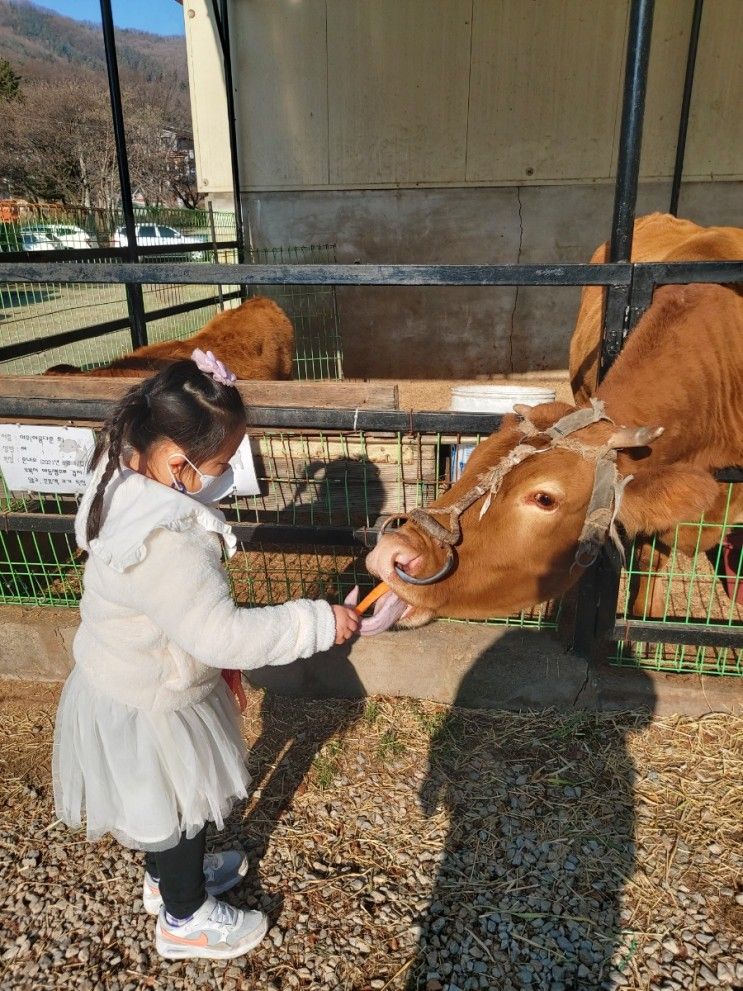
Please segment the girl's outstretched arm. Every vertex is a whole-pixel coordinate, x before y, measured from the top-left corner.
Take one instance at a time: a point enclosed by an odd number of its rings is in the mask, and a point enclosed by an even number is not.
[[[158,530],[147,541],[147,557],[126,572],[131,599],[129,604],[149,617],[166,637],[202,663],[215,667],[249,669],[270,665],[285,664],[329,648],[335,641],[336,627],[333,609],[327,601],[296,600],[279,606],[244,608],[235,606],[217,540],[204,541],[203,532]]]

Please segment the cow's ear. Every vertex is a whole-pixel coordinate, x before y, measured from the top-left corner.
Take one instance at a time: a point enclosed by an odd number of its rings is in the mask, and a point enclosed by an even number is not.
[[[620,508],[619,519],[630,539],[639,533],[649,534],[666,532],[682,521],[695,521],[714,504],[718,494],[718,484],[708,471],[683,465],[677,465],[650,472],[642,472],[632,479],[626,487]]]

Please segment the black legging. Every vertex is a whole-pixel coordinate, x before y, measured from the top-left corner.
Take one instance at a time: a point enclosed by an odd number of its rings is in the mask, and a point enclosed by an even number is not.
[[[206,836],[206,826],[189,840],[183,833],[179,842],[175,847],[155,853],[147,852],[145,859],[146,868],[151,877],[159,879],[160,891],[166,911],[174,918],[184,919],[193,914],[206,901],[203,866]]]

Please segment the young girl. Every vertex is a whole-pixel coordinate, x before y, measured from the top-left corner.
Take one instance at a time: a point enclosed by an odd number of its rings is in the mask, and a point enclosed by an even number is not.
[[[156,949],[166,959],[238,957],[258,944],[268,929],[263,913],[237,910],[213,897],[239,884],[248,867],[240,850],[204,856],[207,822],[221,828],[233,802],[246,797],[249,782],[236,704],[219,670],[289,663],[350,639],[359,625],[353,609],[303,599],[275,607],[242,609],[235,606],[221,558],[222,544],[231,555],[237,542],[215,503],[232,491],[233,477],[229,462],[245,434],[245,411],[232,374],[209,353],[195,351],[192,360],[181,360],[127,392],[100,433],[92,459],[93,475],[76,517],[76,542],[87,552],[80,624],[74,643],[75,666],[64,687],[56,719],[53,762],[55,805],[59,819],[79,829],[84,805],[89,841],[110,833],[125,845],[147,851],[143,901],[148,912],[157,914]]]

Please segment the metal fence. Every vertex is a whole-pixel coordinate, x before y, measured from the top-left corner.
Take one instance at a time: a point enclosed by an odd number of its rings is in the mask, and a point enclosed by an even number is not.
[[[607,287],[604,337],[601,350],[600,376],[604,375],[621,350],[624,339],[651,301],[653,287],[662,283],[743,282],[742,262],[630,264],[654,3],[650,0],[632,0],[628,25],[624,90],[609,261],[606,265],[417,266],[413,265],[222,265],[198,266],[188,263],[178,266],[142,264],[142,252],[134,245],[118,252],[116,265],[33,265],[27,256],[9,256],[0,268],[0,281],[80,282],[125,286],[133,344],[144,343],[146,333],[142,287],[153,284],[271,286],[398,285],[598,285]],[[689,612],[678,623],[674,606],[672,621],[658,622],[645,616],[616,618],[618,580],[603,563],[582,581],[571,642],[576,648],[588,654],[605,631],[599,624],[600,604],[610,602],[612,615],[609,631],[614,640],[639,644],[681,645],[733,651],[734,663],[708,664],[707,653],[688,663],[716,673],[738,673],[743,645],[743,630],[733,615],[715,616],[712,609],[696,623]],[[469,422],[466,413],[439,420],[434,415],[327,410],[275,410],[264,428],[411,435],[429,432],[488,432],[498,425]],[[314,575],[334,575],[338,595],[357,577],[355,564],[340,569],[336,549],[353,547],[354,526],[316,523],[309,526],[238,522],[238,536],[248,550],[259,539],[264,547],[295,545],[311,538],[312,546],[332,550],[333,566],[316,564]],[[212,3],[223,58],[236,215],[237,256],[240,262],[249,261],[244,245],[230,55],[230,33],[227,4]],[[131,198],[110,1],[102,0],[103,24],[123,203],[131,203]],[[106,405],[81,401],[47,402],[17,398],[0,402],[0,416],[100,419]],[[69,531],[70,520],[41,511],[36,513],[6,513],[4,530],[42,536]],[[285,556],[284,575],[278,582],[265,580],[262,591],[255,567],[243,568],[245,596],[270,600],[278,588],[292,588],[292,574],[304,588],[305,564],[292,565]],[[677,203],[681,176],[698,21],[697,17],[688,59],[674,175],[673,211]],[[642,663],[643,649],[624,651],[620,646],[616,659]],[[737,601],[741,559],[737,560],[729,589]],[[130,209],[125,224],[134,239],[135,219]],[[111,256],[110,249],[98,249],[98,261]],[[739,471],[727,480],[737,484],[743,477]]]
[[[123,285],[22,281],[0,287],[0,323],[3,332],[0,347],[0,374],[37,374],[56,364],[70,364],[91,370],[128,353],[136,343],[131,295]],[[117,261],[129,247],[122,211],[66,207],[22,205],[14,220],[0,220],[0,250],[8,257],[24,252],[40,261],[54,257],[67,262],[109,263]],[[234,213],[156,208],[134,209],[139,258],[152,263],[189,261],[228,265],[237,262]],[[342,346],[334,286],[254,286],[248,293],[270,295],[286,311],[295,328],[294,378],[315,380],[342,379]],[[237,305],[247,293],[229,280],[223,285],[143,284],[141,288],[143,342],[154,343],[191,336],[223,308]],[[258,247],[244,251],[247,263],[268,264],[334,263],[335,244],[302,246]]]
[[[657,538],[632,545],[621,579],[613,634],[617,641],[609,659],[613,664],[677,672],[743,676],[743,648],[734,645],[736,636],[740,645],[743,622],[743,523],[737,523],[729,514],[733,491],[733,483],[728,486],[726,513],[720,522],[710,523],[704,520],[681,523],[676,527],[667,562],[660,556]],[[680,541],[686,546],[695,545],[695,555],[688,556],[679,550]],[[714,542],[713,548],[706,553],[700,549],[709,543],[707,533]]]
[[[363,567],[364,541],[380,515],[406,511],[438,497],[452,481],[451,462],[454,448],[475,442],[498,426],[501,417],[476,414],[389,411],[251,408],[249,421],[262,495],[238,500],[225,508],[240,540],[240,551],[229,566],[237,599],[242,604],[272,604],[300,594],[341,600],[354,584],[368,587],[371,580]],[[663,571],[642,565],[635,549],[631,551],[610,633],[619,643],[611,658],[616,664],[715,674],[743,674],[741,587],[743,525],[727,519],[714,524],[721,542],[709,561],[703,554],[686,560],[673,544],[669,567]],[[17,498],[5,490],[0,535],[0,600],[11,603],[73,606],[78,602],[82,562],[70,537],[76,501],[70,497],[40,496]],[[0,400],[0,415],[38,419],[99,420],[105,416],[110,404],[101,401],[5,399]],[[513,617],[492,617],[492,623],[555,629],[561,620],[559,603],[546,603]],[[657,583],[633,613],[629,603],[639,601],[629,590],[635,582]],[[700,536],[708,525],[704,521],[679,527],[695,527]],[[660,594],[664,604],[659,614],[650,607]]]
[[[440,431],[294,430],[267,427],[250,435],[261,492],[258,496],[236,498],[222,506],[240,540],[238,552],[227,564],[237,602],[246,605],[277,604],[298,596],[325,597],[341,602],[354,585],[369,588],[374,581],[362,565],[367,549],[361,541],[371,532],[380,516],[407,511],[435,499],[451,485],[453,453],[462,445],[479,443],[480,436],[451,434]],[[79,600],[84,556],[76,549],[72,528],[77,498],[57,495],[15,495],[1,482],[0,508],[6,529],[0,529],[0,603],[74,607]],[[492,617],[491,623],[554,629],[558,619],[558,605],[548,602],[510,617]]]

